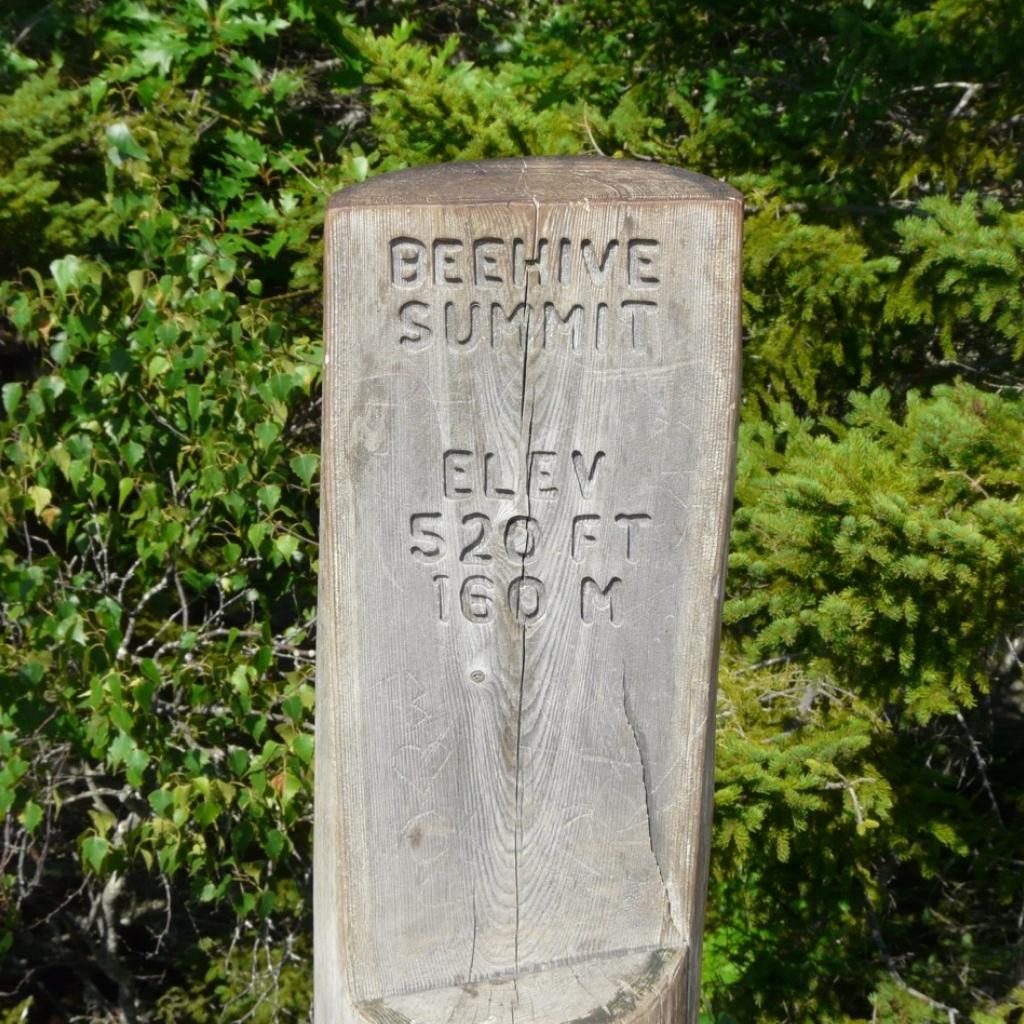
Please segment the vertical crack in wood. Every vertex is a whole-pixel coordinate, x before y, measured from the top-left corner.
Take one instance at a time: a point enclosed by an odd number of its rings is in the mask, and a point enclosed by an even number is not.
[[[670,896],[654,838],[650,786],[651,786],[649,769],[641,740],[630,705],[626,680],[626,668],[623,664],[622,677],[622,697],[624,714],[631,733],[640,763],[641,773],[645,804],[645,814],[651,851],[663,890],[666,903],[666,913],[668,921],[674,925]]]
[[[521,754],[522,724],[526,674],[526,626],[523,622],[520,627],[520,653],[521,661],[518,691],[514,783],[513,863],[515,908],[513,955],[513,989],[518,1003],[520,911],[519,861],[522,832],[522,787]],[[529,299],[529,267],[524,259],[523,280],[524,328],[520,410],[520,439],[522,436],[525,414],[531,323]],[[525,462],[525,484],[527,508],[527,525],[531,514],[530,493],[530,454],[535,408],[535,395],[531,405],[529,422],[526,429]],[[535,216],[534,235],[530,251],[532,260],[537,243],[537,232],[539,221],[539,206],[535,203]],[[521,560],[520,582],[525,578],[526,545]]]
[[[514,979],[519,975],[519,964],[520,897],[519,892],[519,857],[522,834],[523,789],[521,765],[521,743],[527,660],[527,649],[526,622],[520,625],[520,649],[521,662],[518,694],[515,767],[515,789],[514,866],[516,907],[514,946]],[[532,513],[530,494],[531,479],[529,454],[533,430],[535,407],[535,394],[531,399],[530,417],[527,428],[526,459],[526,483],[527,523]],[[526,578],[526,547],[525,543],[521,559],[520,581]],[[519,989],[514,985],[517,1000]]]
[[[467,974],[467,983],[472,982],[475,959],[478,929],[478,922],[476,900],[476,890],[474,885],[472,896],[472,908],[473,924],[470,959]]]

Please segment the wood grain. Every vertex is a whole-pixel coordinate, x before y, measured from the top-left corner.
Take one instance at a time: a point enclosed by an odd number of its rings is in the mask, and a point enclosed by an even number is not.
[[[499,1024],[516,1022],[694,1019],[709,828],[714,687],[738,390],[740,196],[722,183],[655,165],[583,158],[449,165],[388,175],[335,196],[327,221],[327,289],[318,679],[315,886],[317,1024],[357,1020]]]

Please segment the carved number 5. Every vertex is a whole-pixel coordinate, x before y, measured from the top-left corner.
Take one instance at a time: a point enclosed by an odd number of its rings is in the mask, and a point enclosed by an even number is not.
[[[436,561],[442,557],[446,550],[446,544],[440,533],[430,527],[439,525],[442,513],[415,513],[410,516],[410,533],[415,542],[410,547],[410,551],[414,556],[419,555],[424,561],[431,562]]]

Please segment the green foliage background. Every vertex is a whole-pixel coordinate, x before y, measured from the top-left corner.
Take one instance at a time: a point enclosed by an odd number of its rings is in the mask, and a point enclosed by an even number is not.
[[[661,0],[502,0],[331,4],[324,0],[8,0],[0,12],[0,818],[0,1021],[293,1021],[308,1017],[309,885],[320,341],[320,226],[328,193],[383,171],[431,161],[587,151],[657,160],[725,178],[746,193],[745,394],[719,711],[717,802],[703,1002],[706,1022],[1019,1022],[1024,1014],[1023,558],[1024,526],[1024,148],[1024,7],[1016,0],[804,0],[779,4]]]

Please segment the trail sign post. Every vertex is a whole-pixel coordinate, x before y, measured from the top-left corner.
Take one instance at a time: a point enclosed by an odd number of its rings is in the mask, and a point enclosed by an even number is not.
[[[649,163],[580,158],[511,160],[438,166],[383,176],[335,195],[328,214],[315,849],[315,1013],[318,1024],[489,1024],[695,1020],[710,814],[714,690],[738,390],[740,196],[716,181]]]

